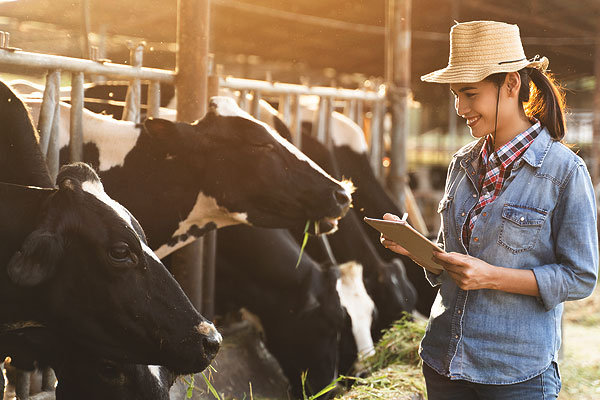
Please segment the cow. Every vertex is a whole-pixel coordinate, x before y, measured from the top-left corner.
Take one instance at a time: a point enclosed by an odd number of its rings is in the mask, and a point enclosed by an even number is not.
[[[49,177],[43,177],[45,169],[34,163],[43,161],[38,149],[34,152],[29,146],[36,143],[35,132],[23,102],[5,85],[0,82],[0,118],[3,128],[0,134],[0,161],[12,160],[16,163],[3,170],[1,178],[11,183],[0,183],[0,322],[0,357],[13,352],[4,337],[12,335],[11,327],[27,321],[35,321],[58,334],[69,338],[70,342],[90,352],[115,360],[165,365],[180,373],[201,371],[209,364],[218,349],[221,339],[214,326],[195,310],[181,289],[146,243],[142,228],[127,210],[107,196],[95,172],[85,164],[70,165],[60,170],[57,189],[25,186],[27,178],[38,184],[48,183]]]
[[[405,267],[400,259],[394,258],[389,261],[383,261],[368,238],[366,233],[353,208],[339,223],[338,230],[327,237],[336,261],[344,263],[352,261],[360,262],[364,270],[364,283],[369,295],[375,303],[378,314],[372,326],[372,335],[375,340],[380,339],[382,330],[387,328],[406,313],[413,311],[417,295],[413,286],[408,279]],[[302,136],[303,151],[320,166],[334,176],[340,177],[342,173],[332,152],[325,146],[311,136],[308,124],[305,124]],[[278,132],[285,138],[291,138],[291,134],[285,125],[281,123],[276,113],[269,105],[263,105],[261,116],[265,122],[277,127]],[[307,252],[319,262],[329,261],[329,256],[318,241],[309,240]],[[348,372],[348,368],[353,364],[353,359],[343,358],[341,364],[344,372]],[[355,349],[351,349],[343,354],[357,355]],[[297,240],[301,240],[301,232],[296,230],[295,235]]]
[[[257,226],[275,228],[304,227],[307,220],[320,222],[311,226],[318,232],[328,232],[335,229],[338,220],[349,209],[352,188],[350,182],[337,182],[288,142],[284,140],[265,124],[254,119],[239,109],[233,100],[225,97],[216,97],[211,100],[210,110],[204,118],[194,124],[178,123],[160,119],[147,119],[142,130],[131,122],[121,121],[84,111],[84,160],[98,167],[100,176],[109,194],[133,212],[147,231],[151,248],[162,258],[195,239],[210,229],[241,223]],[[62,155],[66,155],[69,105],[62,103],[61,108],[61,125],[59,141]],[[28,100],[35,116],[39,111],[39,100]]]
[[[356,188],[353,194],[353,208],[361,221],[364,216],[380,218],[387,212],[402,215],[401,211],[385,190],[375,175],[368,158],[367,151],[368,149],[362,129],[349,118],[338,112],[333,112],[331,129],[332,151],[340,176],[351,179]],[[428,315],[438,290],[432,287],[426,279],[422,268],[408,257],[395,254],[382,247],[379,242],[379,235],[373,231],[368,231],[367,236],[382,259],[389,261],[399,258],[406,268],[407,277],[416,290],[417,296],[415,308],[421,314]],[[310,129],[310,124],[314,119],[317,109],[309,107],[302,107],[302,119],[305,129]]]
[[[301,397],[302,387],[300,376],[302,372],[308,370],[307,381],[308,392],[315,393],[327,385],[337,377],[339,366],[339,342],[341,334],[357,342],[362,354],[369,354],[372,350],[372,343],[368,334],[374,306],[368,297],[360,279],[360,267],[353,264],[339,267],[328,263],[319,266],[307,253],[302,255],[298,267],[294,268],[300,254],[300,247],[288,231],[237,226],[218,230],[217,253],[217,307],[220,314],[243,307],[259,317],[266,336],[266,346],[279,362],[291,385],[295,396]],[[340,267],[344,276],[340,280]],[[343,307],[347,307],[348,320]]]

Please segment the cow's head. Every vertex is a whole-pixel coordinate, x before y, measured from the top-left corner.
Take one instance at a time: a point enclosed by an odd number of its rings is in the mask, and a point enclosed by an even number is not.
[[[203,180],[202,194],[213,199],[219,207],[225,224],[244,222],[254,226],[286,228],[304,226],[307,221],[320,222],[320,231],[329,232],[336,224],[336,220],[345,214],[351,204],[351,183],[336,181],[290,143],[282,138],[268,125],[253,118],[238,107],[232,99],[224,97],[213,97],[211,101],[209,111],[204,118],[193,124],[175,123],[159,119],[148,119],[144,124],[147,133],[174,157],[187,165],[190,171],[213,178]]]
[[[214,357],[220,345],[221,337],[212,324],[201,316],[193,307],[177,283],[156,256],[147,246],[140,226],[127,210],[107,196],[95,172],[88,166],[80,163],[62,167],[57,180],[58,189],[45,200],[41,221],[29,234],[7,264],[7,274],[14,284],[33,294],[41,321],[90,351],[110,359],[150,364],[161,364],[181,373],[203,370]]]

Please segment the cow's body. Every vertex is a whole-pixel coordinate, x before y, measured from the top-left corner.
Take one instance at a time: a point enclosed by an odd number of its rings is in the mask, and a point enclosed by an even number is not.
[[[215,98],[211,112],[195,125],[156,120],[146,122],[146,128],[143,132],[132,123],[114,120],[108,117],[84,113],[84,159],[98,166],[100,175],[109,193],[134,212],[147,231],[151,246],[161,258],[192,241],[208,229],[242,223],[265,227],[303,227],[307,220],[319,221],[322,233],[331,230],[348,208],[350,201],[350,188],[332,179],[288,142],[282,139],[264,124],[243,113],[229,98]],[[67,141],[69,105],[62,104],[60,147],[66,148]],[[38,100],[31,100],[33,111],[39,110]]]
[[[259,317],[264,328],[267,347],[279,362],[290,382],[295,396],[302,397],[300,374],[308,369],[307,385],[310,392],[314,394],[337,377],[338,339],[344,323],[344,315],[336,287],[339,275],[338,267],[330,266],[321,268],[304,253],[298,267],[294,268],[299,254],[299,247],[287,231],[236,226],[218,231],[217,268],[217,306],[220,312],[244,307]]]
[[[97,355],[116,360],[166,365],[179,372],[202,371],[213,358],[220,343],[220,334],[193,307],[179,286],[146,244],[142,229],[129,212],[106,195],[95,173],[88,166],[80,164],[63,168],[57,177],[58,189],[44,189],[4,183],[0,184],[0,322],[0,356],[13,353],[18,334],[13,327],[30,320],[43,324],[55,334],[69,338],[70,343]],[[0,96],[2,125],[12,129],[2,129],[0,142],[4,146],[9,142],[11,148],[1,147],[21,169],[11,166],[16,172],[1,178],[17,183],[44,183],[44,179],[35,182],[35,176],[42,177],[46,171],[30,163],[29,155],[38,154],[28,146],[37,146],[34,129],[22,103],[5,84],[0,84]]]

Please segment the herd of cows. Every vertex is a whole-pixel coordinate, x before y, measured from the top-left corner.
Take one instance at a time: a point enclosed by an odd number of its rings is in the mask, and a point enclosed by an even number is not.
[[[384,250],[375,231],[365,232],[361,217],[400,212],[376,178],[370,166],[363,131],[339,112],[332,115],[332,148],[325,147],[309,135],[316,110],[303,108],[303,152],[292,145],[289,131],[266,102],[261,102],[261,113],[257,120],[239,108],[230,96],[212,97],[207,115],[193,124],[174,122],[174,111],[163,108],[164,119],[148,119],[140,125],[84,109],[84,163],[67,164],[70,104],[61,102],[59,140],[62,167],[55,182],[51,182],[32,121],[38,118],[41,104],[34,85],[20,82],[10,87],[0,82],[0,253],[2,265],[0,284],[0,361],[10,355],[12,365],[27,370],[46,365],[54,369],[58,378],[57,399],[167,399],[175,376],[204,370],[215,356],[223,339],[214,326],[196,311],[166,267],[170,254],[212,229],[218,228],[216,280],[216,312],[221,315],[244,308],[260,318],[267,348],[281,365],[295,397],[302,397],[301,373],[308,370],[306,392],[316,393],[341,374],[351,374],[356,360],[373,352],[373,345],[381,336],[381,331],[408,311],[428,315],[435,293],[425,279],[422,269],[409,259]],[[314,233],[328,233],[328,245],[317,236],[311,238],[296,268],[306,221]],[[119,86],[87,89],[105,91],[99,96],[112,99]],[[115,110],[102,110],[115,116]]]

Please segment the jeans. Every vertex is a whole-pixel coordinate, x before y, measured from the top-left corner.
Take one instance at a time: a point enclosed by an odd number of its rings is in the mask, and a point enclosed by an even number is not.
[[[426,364],[423,362],[423,372],[425,377],[428,397],[429,400],[540,400],[557,399],[561,386],[561,382],[557,364],[553,361],[548,369],[536,377],[520,383],[505,385],[495,385],[474,383],[463,380],[450,380],[450,378],[440,375]]]

